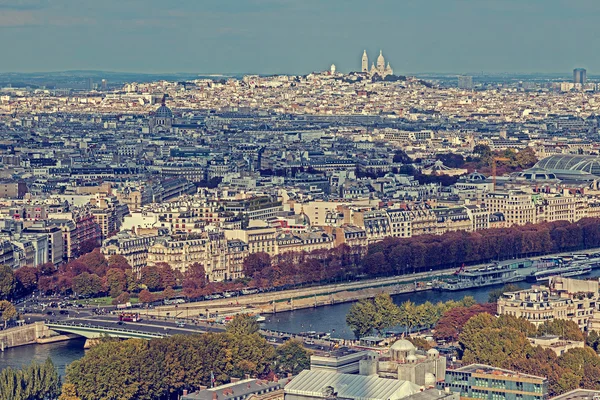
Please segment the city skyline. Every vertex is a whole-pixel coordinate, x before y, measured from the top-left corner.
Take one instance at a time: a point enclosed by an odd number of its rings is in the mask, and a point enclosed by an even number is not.
[[[577,7],[563,0],[535,1],[524,4],[514,1],[456,1],[396,2],[381,0],[374,4],[355,1],[301,2],[274,0],[178,2],[176,6],[152,0],[121,3],[111,0],[98,4],[91,2],[24,0],[1,0],[0,5],[0,28],[3,38],[0,49],[5,55],[0,72],[37,72],[79,70],[98,70],[149,73],[173,73],[177,72],[220,73],[300,74],[325,70],[334,62],[340,72],[359,71],[361,50],[366,49],[369,54],[376,54],[383,49],[396,74],[443,72],[467,73],[471,71],[518,73],[529,72],[554,73],[581,67],[593,71],[600,57],[586,50],[571,37],[594,37],[598,29],[594,23],[597,12],[592,1],[577,1]]]

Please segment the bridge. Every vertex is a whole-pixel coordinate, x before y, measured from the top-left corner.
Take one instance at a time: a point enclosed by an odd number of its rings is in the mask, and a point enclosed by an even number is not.
[[[132,338],[145,339],[149,339],[165,337],[169,335],[163,333],[138,330],[97,325],[92,324],[61,321],[56,321],[52,322],[46,322],[46,326],[50,329],[57,332],[75,334],[90,339],[105,337],[112,337],[128,339]]]

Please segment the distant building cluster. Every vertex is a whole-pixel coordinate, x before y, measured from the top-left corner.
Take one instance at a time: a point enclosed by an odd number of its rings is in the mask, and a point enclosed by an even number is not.
[[[521,83],[491,87],[482,81],[474,91],[472,76],[459,76],[459,88],[440,86],[409,77],[393,80],[366,79],[394,74],[381,53],[371,68],[365,51],[360,72],[341,74],[333,65],[328,71],[299,76],[246,76],[240,79],[199,79],[191,81],[112,84],[101,82],[99,92],[90,80],[87,91],[0,88],[0,246],[4,262],[16,268],[50,262],[57,266],[100,244],[105,255],[121,254],[138,272],[145,266],[166,262],[183,272],[193,263],[202,263],[211,281],[242,279],[246,256],[264,251],[276,260],[284,255],[327,250],[345,244],[363,255],[368,245],[388,237],[400,238],[553,221],[575,221],[588,217],[600,217],[600,147],[597,143],[600,101],[595,91],[561,91],[559,87],[527,87]],[[466,161],[477,157],[475,149],[482,146],[497,151],[532,154],[539,160],[532,169],[492,176],[490,169],[480,174]],[[576,84],[589,85],[584,72],[576,71]]]

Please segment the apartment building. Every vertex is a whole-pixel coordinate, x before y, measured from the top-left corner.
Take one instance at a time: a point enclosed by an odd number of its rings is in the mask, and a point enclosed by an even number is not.
[[[555,276],[550,279],[549,286],[534,286],[530,289],[504,293],[497,301],[497,314],[505,314],[524,318],[537,326],[555,319],[563,319],[575,322],[582,331],[587,331],[591,322],[598,318],[599,305],[598,300],[598,281],[585,281]]]
[[[537,220],[535,205],[530,194],[518,191],[510,191],[504,192],[496,191],[487,193],[484,200],[485,207],[492,213],[502,212],[508,226],[515,225],[523,225],[529,223],[535,223]]]

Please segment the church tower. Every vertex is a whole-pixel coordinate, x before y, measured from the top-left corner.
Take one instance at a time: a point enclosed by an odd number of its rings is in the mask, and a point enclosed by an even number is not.
[[[368,73],[368,56],[366,52],[366,50],[365,49],[362,58],[362,70],[360,70],[364,73]]]
[[[385,60],[382,54],[382,52],[380,49],[380,54],[377,60],[377,70],[382,77],[385,70]]]

